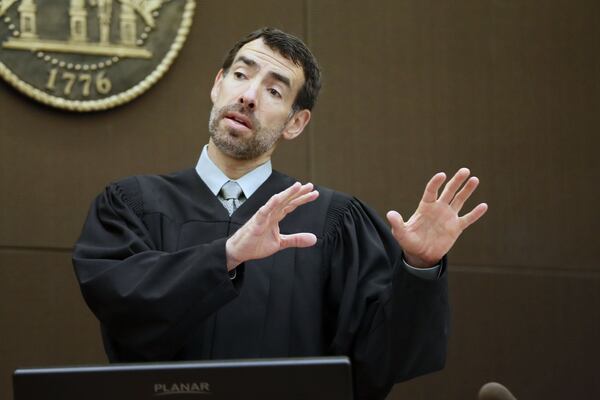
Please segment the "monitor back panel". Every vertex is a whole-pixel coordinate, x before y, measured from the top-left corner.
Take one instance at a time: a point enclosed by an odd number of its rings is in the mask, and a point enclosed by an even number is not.
[[[200,399],[222,400],[244,398],[254,398],[263,400],[300,399],[312,399],[347,400],[352,399],[352,383],[350,363],[346,357],[320,357],[316,358],[259,360],[213,361],[190,363],[115,364],[106,366],[24,369],[16,370],[13,377],[14,400],[107,400],[149,400],[158,399],[171,400],[184,399],[189,400]]]

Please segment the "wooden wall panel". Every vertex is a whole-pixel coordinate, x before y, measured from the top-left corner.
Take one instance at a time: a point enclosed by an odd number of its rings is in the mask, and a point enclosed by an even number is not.
[[[383,212],[394,207],[408,216],[412,213],[428,178],[440,169],[450,173],[467,164],[483,182],[475,200],[490,202],[490,212],[482,223],[466,234],[453,252],[453,260],[470,265],[524,266],[597,269],[600,241],[590,222],[600,220],[599,202],[600,191],[589,185],[600,172],[596,154],[600,118],[597,109],[600,102],[599,77],[600,54],[590,49],[597,47],[600,30],[595,22],[600,12],[598,2],[544,2],[543,6],[519,2],[484,2],[472,0],[459,2],[383,1],[366,8],[361,1],[333,2],[310,1],[311,38],[325,73],[325,87],[313,125],[315,144],[312,155],[316,180],[360,196]]]

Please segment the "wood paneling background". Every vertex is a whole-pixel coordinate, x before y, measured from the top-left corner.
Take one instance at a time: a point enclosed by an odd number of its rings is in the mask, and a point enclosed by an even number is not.
[[[600,384],[595,377],[600,351],[597,337],[600,332],[600,241],[595,230],[600,221],[597,154],[600,123],[600,3],[593,0],[566,1],[466,0],[443,2],[413,0],[364,2],[355,0],[285,2],[265,0],[250,3],[234,0],[227,2],[199,1],[190,37],[170,72],[149,92],[129,104],[110,111],[81,115],[54,110],[31,101],[1,82],[0,87],[0,315],[0,398],[11,398],[10,372],[17,367],[105,362],[96,323],[80,297],[70,263],[70,249],[78,235],[91,200],[111,180],[136,173],[165,173],[195,164],[202,145],[207,141],[207,121],[210,108],[209,89],[225,52],[240,36],[262,25],[276,26],[305,38],[318,57],[324,73],[324,87],[308,130],[297,140],[280,146],[273,162],[278,170],[359,196],[383,214],[392,207],[407,216],[413,211],[429,176],[440,170],[451,172],[466,164],[483,182],[470,207],[483,199],[491,205],[487,216],[465,233],[450,255],[453,323],[448,364],[444,371],[396,386],[391,398],[432,399],[474,399],[479,386],[492,379],[505,383],[522,399],[600,398]]]

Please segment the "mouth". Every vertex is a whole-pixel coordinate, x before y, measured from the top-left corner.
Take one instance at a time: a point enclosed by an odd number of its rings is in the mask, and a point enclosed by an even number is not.
[[[235,125],[243,127],[247,129],[251,130],[253,126],[251,121],[250,118],[249,118],[242,114],[237,112],[229,112],[225,114],[224,119],[226,119],[230,121]]]

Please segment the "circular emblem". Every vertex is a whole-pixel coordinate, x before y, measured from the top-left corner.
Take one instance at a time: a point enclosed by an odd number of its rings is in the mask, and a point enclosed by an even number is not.
[[[130,101],[146,91],[168,70],[183,44],[191,26],[195,4],[195,0],[55,0],[51,1],[29,0],[0,0],[0,74],[12,85],[25,94],[43,103],[59,108],[76,111],[88,111],[108,109]]]

